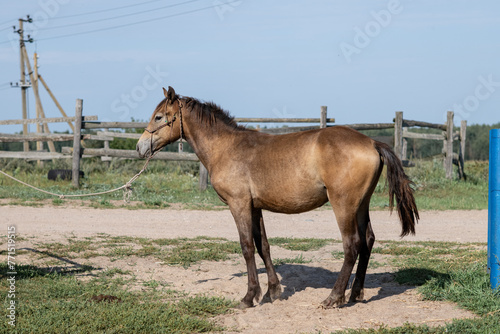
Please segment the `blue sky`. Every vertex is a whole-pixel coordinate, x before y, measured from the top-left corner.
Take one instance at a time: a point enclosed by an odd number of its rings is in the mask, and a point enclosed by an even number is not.
[[[464,119],[470,124],[491,124],[500,122],[500,1],[435,0],[431,1],[316,1],[185,0],[167,1],[110,0],[106,1],[60,0],[12,1],[0,0],[0,97],[2,104],[0,119],[21,118],[20,88],[9,88],[9,83],[19,81],[19,62],[18,37],[9,26],[17,24],[17,19],[30,14],[34,23],[25,23],[25,29],[36,41],[27,45],[28,55],[38,52],[40,72],[68,114],[74,114],[75,98],[84,99],[84,115],[98,115],[100,120],[114,121],[147,120],[163,95],[160,87],[171,85],[181,94],[217,103],[236,117],[319,117],[320,105],[328,105],[328,116],[336,118],[336,124],[391,122],[396,111],[403,110],[405,118],[443,124],[448,110],[455,111],[455,125]],[[47,117],[59,117],[58,110],[42,88],[42,100]],[[29,113],[35,117],[35,100],[30,88]],[[0,132],[21,131],[21,126],[2,126]],[[53,130],[66,131],[67,125],[61,124]]]

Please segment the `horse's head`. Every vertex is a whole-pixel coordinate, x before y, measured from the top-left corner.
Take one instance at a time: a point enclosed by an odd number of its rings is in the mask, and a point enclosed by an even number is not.
[[[181,137],[181,126],[182,118],[180,104],[181,103],[173,88],[169,86],[168,91],[163,88],[165,99],[160,102],[153,113],[149,123],[137,144],[136,149],[141,158],[152,155],[156,151],[160,150],[165,146],[177,140]]]

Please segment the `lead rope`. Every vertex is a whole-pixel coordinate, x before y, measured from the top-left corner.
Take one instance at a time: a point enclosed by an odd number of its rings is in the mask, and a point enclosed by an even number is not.
[[[101,192],[86,194],[72,194],[66,195],[53,193],[36,187],[22,181],[0,170],[0,173],[17,182],[43,193],[54,196],[61,198],[59,199],[81,197],[96,196],[111,193],[123,189],[124,191],[124,201],[128,204],[132,193],[132,189],[131,185],[146,169],[150,161],[159,151],[156,152],[151,154],[147,159],[143,168],[126,183],[122,186],[111,190]],[[183,105],[182,105],[180,100],[178,100],[179,104],[180,128],[180,136],[179,151],[183,153],[183,131],[182,112],[181,110]],[[152,131],[144,129],[151,134],[151,138],[150,142],[151,147],[150,152],[152,152],[152,145],[153,133],[166,126],[172,125],[175,120],[175,116],[171,122],[167,122],[156,129]]]
[[[146,161],[144,167],[125,184],[123,186],[110,190],[101,192],[86,194],[72,194],[66,195],[53,193],[36,187],[22,181],[0,170],[0,173],[17,182],[43,193],[54,196],[61,198],[59,199],[70,198],[83,197],[92,196],[96,196],[111,193],[123,189],[124,192],[123,199],[128,204],[132,193],[132,189],[131,185],[146,169],[151,159],[155,156],[157,152],[153,153]]]

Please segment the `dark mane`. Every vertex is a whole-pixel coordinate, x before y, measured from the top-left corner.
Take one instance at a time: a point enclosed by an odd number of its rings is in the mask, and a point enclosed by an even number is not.
[[[195,114],[199,121],[210,126],[216,125],[218,122],[222,122],[236,130],[245,130],[245,127],[239,126],[231,115],[213,102],[202,102],[194,98],[186,97],[184,103],[190,112]]]

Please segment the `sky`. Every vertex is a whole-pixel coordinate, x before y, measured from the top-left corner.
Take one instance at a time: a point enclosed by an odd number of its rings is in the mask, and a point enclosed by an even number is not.
[[[328,117],[335,118],[337,124],[392,122],[396,111],[403,111],[405,119],[444,124],[447,110],[455,111],[455,126],[465,119],[470,124],[492,124],[500,122],[500,2],[491,0],[479,1],[451,0],[389,0],[385,1],[203,0],[142,1],[134,0],[37,0],[15,1],[0,0],[0,120],[21,118],[21,89],[9,87],[20,79],[18,34],[13,32],[13,24],[18,28],[18,19],[30,15],[34,22],[24,22],[25,31],[34,41],[26,46],[33,67],[33,53],[38,52],[39,71],[67,113],[73,115],[76,99],[83,99],[83,115],[97,115],[100,121],[149,120],[155,107],[163,97],[162,87],[172,86],[178,94],[214,102],[236,117],[319,117],[321,105],[328,106]],[[59,117],[60,113],[44,89],[40,89],[46,117]],[[34,93],[29,88],[29,117],[36,117]],[[0,133],[21,131],[22,126],[1,126]],[[64,131],[69,129],[67,124],[52,125],[51,130]]]

